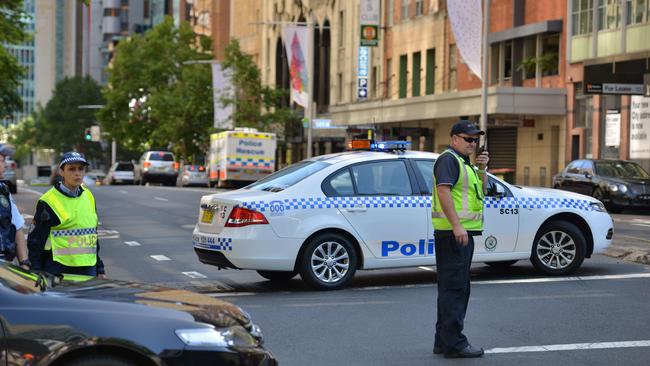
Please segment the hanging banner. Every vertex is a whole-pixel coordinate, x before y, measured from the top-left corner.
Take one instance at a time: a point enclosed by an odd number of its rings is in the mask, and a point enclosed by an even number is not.
[[[650,98],[641,96],[631,96],[631,107],[630,112],[631,116],[630,121],[630,159],[650,159]]]
[[[360,33],[360,46],[366,46],[373,47],[378,46],[378,42],[380,19],[380,0],[361,0],[360,7],[360,21],[359,23],[361,28]]]
[[[450,18],[451,26],[456,42],[457,47],[465,63],[476,76],[482,79],[481,67],[482,31],[483,17],[481,0],[447,0],[448,13]]]
[[[307,40],[307,28],[296,26],[285,26],[283,29],[283,37],[287,54],[287,58],[289,66],[291,100],[307,109],[308,103],[308,98],[309,66],[306,61],[308,47]]]
[[[234,94],[229,71],[222,69],[220,64],[216,62],[212,64],[213,92],[214,119],[213,123],[214,127],[220,129],[232,129],[233,127],[232,115],[233,111],[233,105],[231,104],[224,106],[223,100],[228,99],[232,100]]]

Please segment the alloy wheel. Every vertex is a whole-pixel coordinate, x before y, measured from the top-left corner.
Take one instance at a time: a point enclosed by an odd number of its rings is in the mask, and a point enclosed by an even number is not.
[[[349,254],[345,247],[339,243],[332,241],[325,241],[316,247],[311,256],[311,270],[318,279],[326,283],[336,283],[343,279],[349,270],[350,261]]]
[[[571,236],[562,231],[549,231],[540,237],[537,244],[536,254],[540,262],[549,268],[554,269],[563,269],[571,265],[576,257],[576,244]]]

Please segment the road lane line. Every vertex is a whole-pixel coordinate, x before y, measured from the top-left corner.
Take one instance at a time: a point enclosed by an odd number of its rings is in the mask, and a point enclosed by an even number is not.
[[[615,294],[606,293],[602,294],[579,294],[557,295],[553,295],[531,296],[507,297],[503,298],[506,300],[527,300],[525,301],[534,300],[545,300],[568,299],[586,298],[603,297],[616,297],[620,295]]]
[[[342,306],[346,305],[357,306],[362,305],[360,306],[371,305],[382,305],[395,304],[398,302],[392,301],[358,301],[354,302],[343,302],[321,303],[295,303],[283,304],[284,307],[308,307],[331,306]]]
[[[33,190],[26,188],[22,188],[21,186],[21,192],[31,193],[32,194],[39,195],[39,196],[43,194],[43,192],[35,191],[37,190]]]
[[[168,199],[159,197],[154,197],[155,200],[162,201],[169,201]]]
[[[647,242],[649,242],[650,244],[650,240],[648,239],[636,237],[635,236],[623,235],[618,234],[615,236],[619,237],[636,240]]]
[[[170,261],[171,259],[163,255],[151,255],[150,257],[158,261]]]
[[[631,225],[645,227],[650,227],[650,224],[638,223],[634,223]]]
[[[120,193],[124,194],[128,194],[129,192],[125,190],[119,190]]]
[[[581,350],[605,349],[618,348],[627,348],[650,347],[650,340],[642,340],[638,341],[610,342],[588,343],[564,344],[548,345],[501,348],[494,348],[486,350],[485,353],[490,353],[494,354],[501,353],[513,353],[536,352],[562,351]]]
[[[191,278],[195,279],[199,278],[203,279],[208,277],[196,271],[189,271],[187,272],[180,272],[183,274]]]
[[[135,241],[126,241],[123,243],[129,246],[141,246],[141,244],[139,242]]]

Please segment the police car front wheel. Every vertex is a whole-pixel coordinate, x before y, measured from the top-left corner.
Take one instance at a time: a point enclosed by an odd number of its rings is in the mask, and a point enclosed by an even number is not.
[[[572,223],[560,221],[553,221],[543,226],[536,236],[532,251],[531,260],[536,269],[545,274],[554,275],[562,275],[570,273],[579,268],[585,257],[586,245],[586,241],[581,231]]]
[[[302,278],[310,287],[320,290],[333,290],[342,288],[353,278],[357,265],[357,254],[355,249],[351,242],[345,237],[336,233],[326,233],[318,236],[309,241],[302,252],[298,267]]]

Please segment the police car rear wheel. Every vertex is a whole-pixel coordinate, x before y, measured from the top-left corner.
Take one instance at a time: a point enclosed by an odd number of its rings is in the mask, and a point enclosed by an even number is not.
[[[552,275],[562,275],[570,273],[579,268],[585,257],[586,241],[581,231],[573,224],[566,222],[555,221],[543,226],[538,233],[533,246],[531,260],[536,269],[545,274]]]
[[[293,278],[297,273],[294,271],[266,271],[258,270],[257,273],[261,276],[268,280],[273,281],[281,282],[282,281],[287,281]]]
[[[355,248],[349,240],[343,236],[335,233],[327,233],[316,237],[309,242],[303,250],[299,265],[299,271],[303,280],[312,288],[320,290],[333,290],[343,288],[352,278],[356,270],[357,262],[357,256]]]

